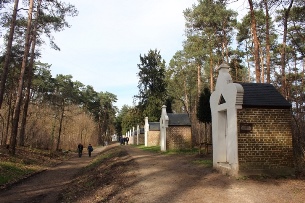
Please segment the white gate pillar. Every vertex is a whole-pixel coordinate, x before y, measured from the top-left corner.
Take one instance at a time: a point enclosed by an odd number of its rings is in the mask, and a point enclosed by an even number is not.
[[[145,117],[145,127],[144,125],[145,135],[144,133],[145,137],[145,147],[149,146],[148,145],[148,134],[149,128],[148,117]]]
[[[164,105],[163,104],[162,109],[160,121],[160,143],[161,151],[165,151],[167,150],[166,147],[166,129],[168,126],[169,119],[166,111],[166,106]]]

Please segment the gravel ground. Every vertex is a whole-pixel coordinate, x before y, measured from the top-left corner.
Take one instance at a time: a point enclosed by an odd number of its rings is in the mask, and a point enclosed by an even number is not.
[[[73,178],[80,170],[82,168],[89,164],[92,159],[99,153],[108,147],[99,147],[94,150],[90,158],[84,149],[85,152],[80,159],[76,153],[73,157],[67,161],[65,161],[58,165],[40,173],[26,179],[14,185],[7,189],[0,191],[0,203],[7,203],[42,203],[42,202],[46,203],[51,202],[49,203],[57,202],[57,198],[60,191],[65,188],[68,187],[70,182]]]
[[[92,190],[89,195],[81,195],[77,202],[103,202],[158,203],[173,203],[192,202],[197,203],[206,202],[211,203],[215,202],[238,203],[262,203],[277,202],[281,203],[288,202],[305,202],[305,181],[292,178],[280,178],[280,179],[261,177],[237,179],[233,177],[223,175],[215,171],[212,167],[196,163],[201,158],[197,155],[168,155],[144,151],[131,146],[121,146],[116,143],[106,147],[95,147],[94,155],[90,158],[85,154],[81,159],[76,156],[57,166],[32,177],[3,191],[0,191],[0,203],[17,202],[25,202],[29,203],[40,202],[58,202],[58,195],[62,190],[70,187],[70,183],[74,176],[80,169],[89,164],[92,159],[99,153],[106,149],[117,147],[127,152],[125,155],[116,159],[112,159],[99,170],[102,173],[111,169],[118,175],[103,177],[104,184]],[[102,199],[100,198],[107,193],[107,198]]]
[[[167,203],[200,202],[209,202],[244,203],[297,202],[305,202],[305,180],[296,180],[292,178],[279,179],[265,178],[260,178],[238,179],[220,174],[209,167],[193,163],[199,158],[195,156],[175,155],[158,155],[145,152],[132,147],[127,147],[127,151],[139,166],[136,172],[136,179],[132,185],[126,189],[126,193],[130,196],[130,202],[146,203],[161,202]]]

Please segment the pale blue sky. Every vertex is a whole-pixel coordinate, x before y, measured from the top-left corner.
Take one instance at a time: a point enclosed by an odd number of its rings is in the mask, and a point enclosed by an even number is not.
[[[48,45],[44,46],[41,61],[47,63],[52,64],[51,68],[51,72],[54,77],[56,74],[73,75],[73,80],[77,80],[86,85],[92,85],[97,92],[103,91],[107,91],[117,95],[118,101],[115,105],[121,108],[123,104],[132,105],[134,95],[138,94],[138,80],[137,76],[138,70],[137,64],[140,63],[139,55],[148,53],[149,49],[156,49],[160,50],[161,55],[167,64],[177,50],[182,50],[182,43],[185,38],[184,34],[185,22],[183,14],[183,10],[192,6],[198,0],[106,0],[64,0],[76,6],[79,12],[79,16],[67,19],[72,27],[55,34],[55,40],[61,49],[61,51],[50,50]]]
[[[191,7],[198,0],[86,0],[63,0],[76,6],[79,12],[79,16],[67,19],[72,27],[65,30],[59,33],[55,33],[55,40],[61,49],[61,51],[50,50],[48,45],[44,46],[41,61],[45,63],[52,64],[51,68],[51,72],[54,77],[58,74],[72,75],[74,81],[77,80],[81,82],[85,85],[92,85],[96,92],[107,91],[117,95],[118,100],[115,105],[120,108],[125,104],[132,105],[134,95],[138,94],[138,80],[137,76],[138,70],[137,64],[140,63],[139,56],[147,53],[151,49],[156,49],[160,51],[162,57],[168,64],[175,52],[182,49],[182,43],[185,38],[184,32],[185,28],[185,20],[183,14],[184,9]]]

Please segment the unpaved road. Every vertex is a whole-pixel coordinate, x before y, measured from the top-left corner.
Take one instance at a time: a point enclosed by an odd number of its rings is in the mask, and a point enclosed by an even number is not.
[[[0,203],[56,203],[58,195],[61,190],[66,187],[69,187],[69,183],[73,178],[74,175],[82,168],[89,164],[91,160],[107,147],[96,147],[93,152],[91,157],[89,157],[85,149],[82,158],[79,158],[76,152],[74,157],[56,166],[31,177],[19,183],[14,185],[9,189],[0,192]]]
[[[148,152],[129,146],[121,146],[115,144],[102,148],[95,148],[94,157],[97,151],[112,147],[121,147],[129,153],[125,160],[132,160],[133,166],[121,171],[126,175],[124,187],[120,192],[111,191],[112,197],[106,202],[155,203],[202,203],[200,202],[217,203],[221,202],[232,203],[265,203],[274,202],[283,203],[288,202],[290,203],[305,202],[305,181],[291,178],[283,179],[273,179],[269,178],[255,179],[238,179],[231,177],[222,175],[216,172],[210,167],[193,163],[199,158],[193,155],[165,155]],[[80,159],[76,157],[52,169],[30,178],[22,183],[14,186],[9,190],[0,193],[0,203],[15,202],[25,202],[29,203],[34,202],[56,202],[59,191],[64,188],[69,186],[69,182],[75,173],[82,167],[89,163],[89,157],[85,156]],[[107,187],[98,189],[90,194],[90,197],[85,197],[77,202],[101,202],[94,199],[101,193],[112,188],[110,183]]]
[[[252,179],[242,180],[238,180],[232,177],[222,175],[209,168],[192,163],[193,156],[165,155],[161,155],[153,154],[141,151],[132,147],[127,146],[127,150],[139,165],[139,169],[136,173],[137,175],[133,185],[129,187],[126,191],[130,197],[130,202],[139,203],[202,203],[200,202],[217,203],[223,202],[230,203],[269,203],[273,202],[282,203],[286,202],[293,203],[298,203],[305,202],[305,180],[285,179],[275,179],[265,178],[256,180]]]

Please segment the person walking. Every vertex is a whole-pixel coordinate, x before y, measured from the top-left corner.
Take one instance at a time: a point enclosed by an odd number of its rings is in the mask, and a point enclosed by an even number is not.
[[[87,148],[89,156],[90,158],[91,156],[91,154],[93,150],[93,148],[91,144],[89,144],[88,148]]]
[[[78,145],[78,154],[80,158],[82,156],[83,146],[80,142]]]

